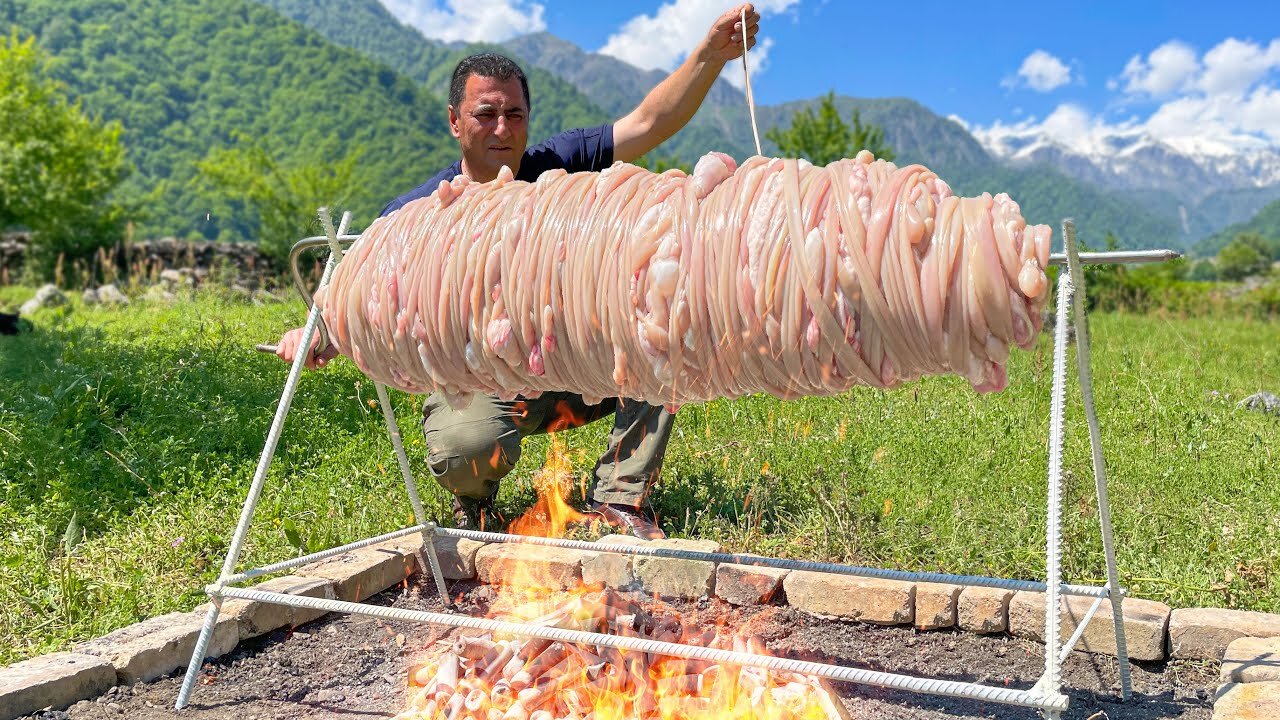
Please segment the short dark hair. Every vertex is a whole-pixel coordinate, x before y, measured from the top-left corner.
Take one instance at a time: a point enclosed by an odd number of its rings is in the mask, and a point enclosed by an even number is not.
[[[530,95],[526,75],[513,60],[497,53],[487,52],[468,56],[462,59],[454,69],[451,80],[448,100],[450,105],[458,110],[463,99],[467,79],[474,75],[502,80],[519,79],[522,88],[526,107],[531,108]]]

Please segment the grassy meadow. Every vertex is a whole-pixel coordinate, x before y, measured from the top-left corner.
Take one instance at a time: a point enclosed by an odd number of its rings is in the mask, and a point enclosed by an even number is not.
[[[70,307],[39,312],[34,333],[0,341],[0,665],[60,648],[148,616],[195,606],[218,573],[288,368],[251,348],[302,321],[300,301],[255,306],[211,289],[172,305],[136,303],[125,309]],[[931,378],[889,393],[862,389],[841,396],[783,402],[762,396],[682,408],[654,500],[669,534],[717,539],[732,550],[891,567],[1034,578],[1043,572],[1046,462],[1051,363],[1049,336],[1033,351],[1013,354],[1008,391],[980,397],[958,378]],[[1207,605],[1280,611],[1280,418],[1241,410],[1237,400],[1262,389],[1280,393],[1280,323],[1246,318],[1102,314],[1092,316],[1095,378],[1123,581],[1133,594],[1182,606]],[[370,383],[346,360],[303,377],[242,562],[257,564],[407,525],[413,521]],[[1068,406],[1065,571],[1071,581],[1102,582],[1103,572],[1086,432],[1075,385]],[[429,513],[447,518],[448,497],[427,474],[415,399],[396,393],[398,412]],[[499,499],[506,511],[518,511],[531,500],[530,477],[547,454],[548,440],[527,440],[522,460]],[[578,470],[588,474],[609,428],[607,420],[563,435]],[[0,309],[11,309],[32,293],[31,288],[0,287]]]

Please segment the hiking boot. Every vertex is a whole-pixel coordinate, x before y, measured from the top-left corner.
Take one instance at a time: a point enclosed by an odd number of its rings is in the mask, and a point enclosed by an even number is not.
[[[619,504],[593,502],[591,509],[602,517],[606,523],[624,533],[645,540],[665,539],[666,535],[650,517],[648,511]]]
[[[456,528],[461,529],[503,533],[506,523],[502,515],[494,508],[493,497],[485,498],[464,497],[455,495],[452,502],[453,517]]]

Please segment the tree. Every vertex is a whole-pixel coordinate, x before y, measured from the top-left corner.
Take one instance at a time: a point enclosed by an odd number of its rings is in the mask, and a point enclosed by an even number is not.
[[[0,230],[22,228],[32,230],[34,257],[45,267],[60,254],[83,256],[118,239],[122,228],[123,208],[111,199],[111,192],[127,174],[124,148],[120,142],[121,126],[117,123],[104,124],[88,116],[77,102],[70,101],[65,86],[48,76],[47,60],[32,38],[20,39],[15,28],[8,37],[0,36]]]
[[[804,158],[816,165],[824,166],[838,159],[854,157],[862,149],[868,150],[878,158],[891,160],[895,157],[892,149],[885,144],[882,129],[875,125],[862,123],[857,108],[852,112],[850,124],[846,124],[840,117],[836,107],[834,91],[821,98],[816,114],[811,106],[794,113],[789,129],[772,128],[765,136],[776,145],[783,156]]]
[[[264,254],[278,261],[284,260],[294,242],[302,237],[319,233],[316,211],[319,207],[342,208],[349,203],[356,166],[362,152],[358,147],[338,162],[330,163],[308,162],[285,167],[257,142],[237,135],[237,147],[215,149],[197,165],[205,177],[221,189],[240,198],[252,215],[250,224],[256,226],[259,245]]]
[[[1217,262],[1220,276],[1226,280],[1240,280],[1251,275],[1265,271],[1269,263],[1269,259],[1256,245],[1253,239],[1247,234],[1240,234],[1222,249],[1217,256]]]

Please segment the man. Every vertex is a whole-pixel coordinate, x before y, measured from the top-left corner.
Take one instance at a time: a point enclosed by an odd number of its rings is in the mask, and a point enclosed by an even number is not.
[[[748,47],[754,46],[759,17],[750,3],[724,13],[681,66],[654,88],[634,111],[610,125],[567,131],[527,149],[530,102],[526,76],[512,60],[490,53],[470,56],[459,63],[451,79],[448,112],[451,132],[460,143],[462,158],[385,207],[384,216],[435,191],[440,185],[462,174],[479,183],[493,180],[504,165],[510,168],[518,180],[533,181],[543,172],[560,167],[570,172],[605,170],[615,161],[633,162],[676,133],[693,116],[726,63],[741,56],[745,32]],[[454,520],[463,527],[501,529],[502,519],[492,509],[500,481],[519,461],[523,436],[577,427],[613,413],[614,423],[607,449],[595,466],[591,507],[609,523],[642,539],[665,537],[647,511],[647,491],[658,477],[674,417],[660,406],[619,398],[589,406],[575,393],[561,392],[508,402],[477,395],[465,409],[453,410],[437,392],[425,400],[423,426],[433,476],[454,494]],[[291,363],[300,342],[301,328],[285,334],[278,345],[278,356]],[[307,362],[308,367],[323,366],[335,353],[331,349]]]

